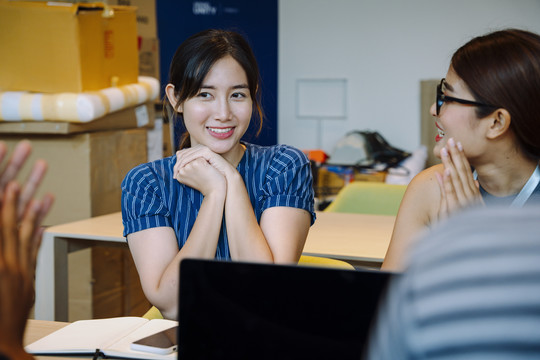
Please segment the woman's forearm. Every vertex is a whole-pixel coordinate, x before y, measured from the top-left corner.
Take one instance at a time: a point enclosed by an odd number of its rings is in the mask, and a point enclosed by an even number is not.
[[[129,239],[130,247],[136,263],[145,295],[152,304],[157,307],[166,318],[175,319],[178,307],[179,265],[184,258],[199,258],[214,259],[221,228],[225,195],[219,196],[208,195],[204,198],[197,218],[186,242],[179,252],[172,228],[164,228],[148,229],[153,231],[151,236],[146,236],[141,239],[137,239],[137,234]],[[164,242],[166,235],[160,231],[166,231],[171,240]],[[165,265],[159,269],[160,263]],[[175,255],[171,258],[172,251]]]
[[[211,259],[215,257],[217,245],[221,229],[226,195],[224,192],[215,192],[204,197],[196,219],[186,242],[180,252],[186,257],[208,258]]]
[[[230,252],[233,260],[248,261],[256,261],[273,262],[273,255],[268,243],[258,223],[254,212],[243,180],[237,172],[235,174],[227,176],[227,196],[225,204],[225,215]]]

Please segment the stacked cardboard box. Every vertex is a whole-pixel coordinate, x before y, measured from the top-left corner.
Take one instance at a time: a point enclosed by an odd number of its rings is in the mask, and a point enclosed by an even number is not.
[[[0,47],[3,51],[0,57],[0,91],[28,91],[49,93],[96,91],[113,86],[132,84],[138,82],[139,66],[136,14],[134,7],[120,6],[106,6],[102,3],[83,3],[6,1],[0,0]],[[0,122],[0,138],[12,148],[22,138],[30,139],[34,148],[30,163],[37,158],[45,159],[50,167],[40,191],[54,193],[56,199],[53,209],[44,221],[45,225],[54,225],[110,213],[121,210],[121,182],[127,172],[136,165],[147,161],[147,128],[153,126],[155,106],[151,103],[121,110],[89,123],[51,122]],[[110,249],[83,251],[71,253],[69,261],[70,320],[108,316],[141,315],[149,306],[142,293],[131,257],[127,249],[112,250],[114,254],[109,256]],[[84,310],[80,313],[72,314],[73,304]],[[29,166],[21,173],[21,178],[25,177],[29,170]],[[96,269],[106,271],[97,274]]]
[[[59,92],[77,92],[98,90],[113,86],[137,83],[138,65],[135,8],[129,7],[105,7],[101,4],[46,2],[0,1],[0,48],[2,52],[0,59],[0,91],[30,91],[50,93]]]
[[[139,74],[146,76],[151,76],[160,80],[159,53],[159,42],[157,34],[156,4],[155,0],[109,0],[109,4],[113,5],[132,6],[136,8],[136,12],[139,55]]]
[[[78,92],[99,90],[115,85],[136,83],[138,78],[138,64],[135,8],[118,6],[109,8],[100,3],[54,3],[50,2],[0,1],[0,48],[7,49],[0,58],[0,91],[28,91],[46,93]],[[0,135],[11,146],[24,137],[33,141],[34,157],[38,156],[48,161],[50,169],[43,189],[54,192],[57,198],[55,206],[45,221],[45,225],[54,225],[120,210],[119,199],[109,200],[109,196],[119,197],[119,182],[130,166],[146,161],[145,129],[153,124],[154,114],[152,105],[146,104],[109,114],[98,120],[86,123],[44,121],[0,122]],[[113,182],[117,190],[113,190],[108,181]],[[34,106],[22,102],[20,106]],[[140,147],[141,151],[132,151],[136,147]],[[76,180],[80,174],[81,180]]]
[[[140,315],[148,309],[148,302],[143,301],[144,297],[141,294],[138,277],[129,253],[122,249],[106,248],[94,249],[92,256],[93,270],[93,278],[97,280],[93,290],[93,305],[94,317],[107,317],[116,316],[118,309],[131,309]],[[136,8],[138,48],[139,74],[153,77],[160,80],[159,53],[159,42],[157,34],[156,4],[155,0],[109,0],[108,4],[112,5],[129,6]],[[157,142],[163,143],[164,134],[160,133]],[[118,274],[124,274],[111,277],[111,270]],[[170,156],[169,152],[164,147],[163,154]],[[105,262],[108,266],[99,266]],[[155,122],[163,126],[160,121]],[[153,143],[154,147],[159,145]],[[166,131],[165,126],[162,131]]]
[[[41,187],[40,192],[52,192],[56,198],[54,207],[44,221],[44,225],[55,225],[110,213],[120,211],[120,184],[127,171],[141,163],[146,162],[147,156],[146,139],[148,126],[153,125],[154,109],[152,103],[138,106],[146,109],[147,117],[146,121],[137,120],[137,114],[142,113],[134,108],[128,108],[106,116],[97,122],[103,124],[99,127],[93,123],[79,124],[48,122],[12,122],[0,123],[0,136],[7,144],[9,148],[13,148],[17,142],[25,138],[32,141],[33,150],[29,163],[40,157],[48,162],[48,173]],[[30,170],[29,165],[21,174],[21,178],[25,177],[25,172]],[[144,127],[138,127],[137,123],[145,123]],[[88,128],[93,131],[84,131]]]

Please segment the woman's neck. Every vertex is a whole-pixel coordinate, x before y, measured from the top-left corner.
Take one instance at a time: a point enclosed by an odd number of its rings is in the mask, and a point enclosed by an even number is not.
[[[224,157],[232,166],[236,168],[241,160],[245,152],[246,147],[243,143],[238,143],[232,150],[227,153]]]
[[[488,163],[475,165],[475,169],[478,175],[478,180],[483,189],[492,195],[501,197],[513,195],[519,193],[533,173],[538,163],[538,159],[533,159],[520,153],[514,153],[512,156],[507,153],[501,156],[497,161],[492,161]]]

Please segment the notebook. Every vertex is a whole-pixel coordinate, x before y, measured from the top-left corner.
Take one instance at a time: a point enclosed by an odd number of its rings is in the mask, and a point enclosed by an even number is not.
[[[364,345],[378,302],[386,287],[391,274],[386,272],[336,269],[287,265],[278,265],[186,259],[180,264],[178,355],[181,360],[200,359],[330,359],[335,358],[360,359]]]

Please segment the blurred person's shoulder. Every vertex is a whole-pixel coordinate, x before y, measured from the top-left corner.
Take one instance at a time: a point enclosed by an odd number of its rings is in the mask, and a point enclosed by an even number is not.
[[[538,265],[540,269],[540,203],[531,203],[522,208],[510,208],[503,206],[483,207],[479,206],[466,209],[437,224],[426,233],[411,254],[410,265],[415,267],[429,265],[438,266],[458,266],[455,262],[460,259],[482,260],[491,262],[504,261],[512,261],[519,262],[519,256],[527,256],[526,252],[536,248],[539,259]],[[511,255],[516,258],[511,260]]]

